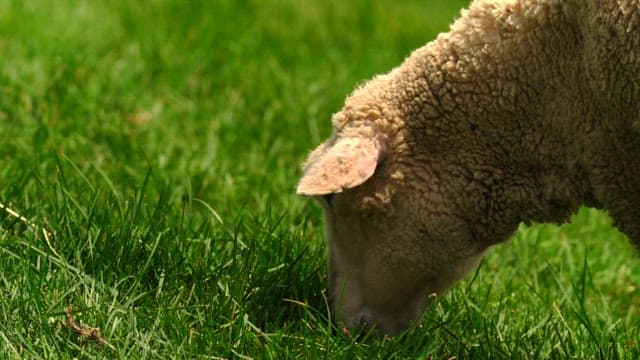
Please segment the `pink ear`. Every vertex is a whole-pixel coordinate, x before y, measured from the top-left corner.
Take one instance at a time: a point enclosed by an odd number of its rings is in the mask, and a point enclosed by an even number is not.
[[[332,144],[324,144],[319,147],[311,154],[304,167],[304,174],[297,187],[297,195],[316,196],[339,192],[360,185],[373,175],[380,155],[380,147],[376,140],[364,137],[343,137],[338,139]]]

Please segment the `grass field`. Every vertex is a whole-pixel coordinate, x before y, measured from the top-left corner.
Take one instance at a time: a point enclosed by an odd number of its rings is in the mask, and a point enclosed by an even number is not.
[[[334,1],[304,0],[242,1],[114,0],[0,1],[0,202],[23,215],[31,224],[0,210],[0,359],[62,358],[185,359],[245,358],[446,359],[640,358],[640,259],[604,213],[584,208],[569,225],[523,227],[509,244],[495,248],[476,271],[431,308],[421,325],[396,338],[378,341],[349,338],[332,327],[326,301],[327,270],[320,209],[311,201],[293,195],[301,164],[308,152],[330,133],[330,115],[357,84],[400,63],[409,52],[442,32],[468,1]],[[66,321],[65,308],[70,305],[77,328],[98,328],[107,345],[74,333]]]

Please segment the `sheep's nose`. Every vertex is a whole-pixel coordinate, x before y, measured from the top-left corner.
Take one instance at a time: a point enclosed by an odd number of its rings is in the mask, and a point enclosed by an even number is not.
[[[365,336],[376,332],[375,322],[372,315],[366,311],[355,315],[346,323],[347,327],[350,331],[351,335],[358,336]]]
[[[354,323],[355,327],[362,328],[368,328],[372,326],[372,322],[371,315],[369,314],[359,314],[354,321]]]

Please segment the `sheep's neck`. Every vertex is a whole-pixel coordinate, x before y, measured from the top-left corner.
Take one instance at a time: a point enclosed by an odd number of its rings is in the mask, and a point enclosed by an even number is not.
[[[452,31],[414,52],[394,74],[398,89],[405,84],[413,84],[398,92],[397,105],[407,118],[407,137],[416,159],[426,167],[446,169],[440,173],[442,183],[458,183],[462,177],[471,184],[460,191],[463,197],[478,196],[468,213],[504,219],[506,224],[499,234],[486,234],[483,238],[492,237],[499,241],[505,240],[521,221],[564,221],[582,203],[590,203],[593,197],[583,169],[575,160],[581,145],[574,143],[578,131],[585,131],[580,124],[587,112],[579,86],[582,72],[578,63],[581,40],[559,9],[545,8],[537,17],[510,19],[501,18],[485,19],[482,28],[461,27],[470,24],[463,19],[452,26]]]

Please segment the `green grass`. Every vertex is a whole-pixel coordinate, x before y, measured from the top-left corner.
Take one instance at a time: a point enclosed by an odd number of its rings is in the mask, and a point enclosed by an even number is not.
[[[330,114],[339,109],[345,96],[358,84],[399,64],[408,53],[443,31],[467,1],[322,1],[316,0],[220,1],[6,1],[0,3],[0,201],[37,224],[35,228],[0,210],[0,359],[52,358],[145,358],[414,358],[418,359],[545,358],[640,358],[640,259],[604,213],[583,209],[570,225],[522,227],[513,241],[492,251],[478,270],[432,306],[421,325],[394,339],[357,341],[332,328],[326,300],[326,258],[320,210],[313,202],[293,195],[305,154],[330,133]],[[64,308],[72,303],[77,323],[98,328],[116,352],[76,335],[65,324]],[[39,226],[49,229],[53,236],[45,237]]]

